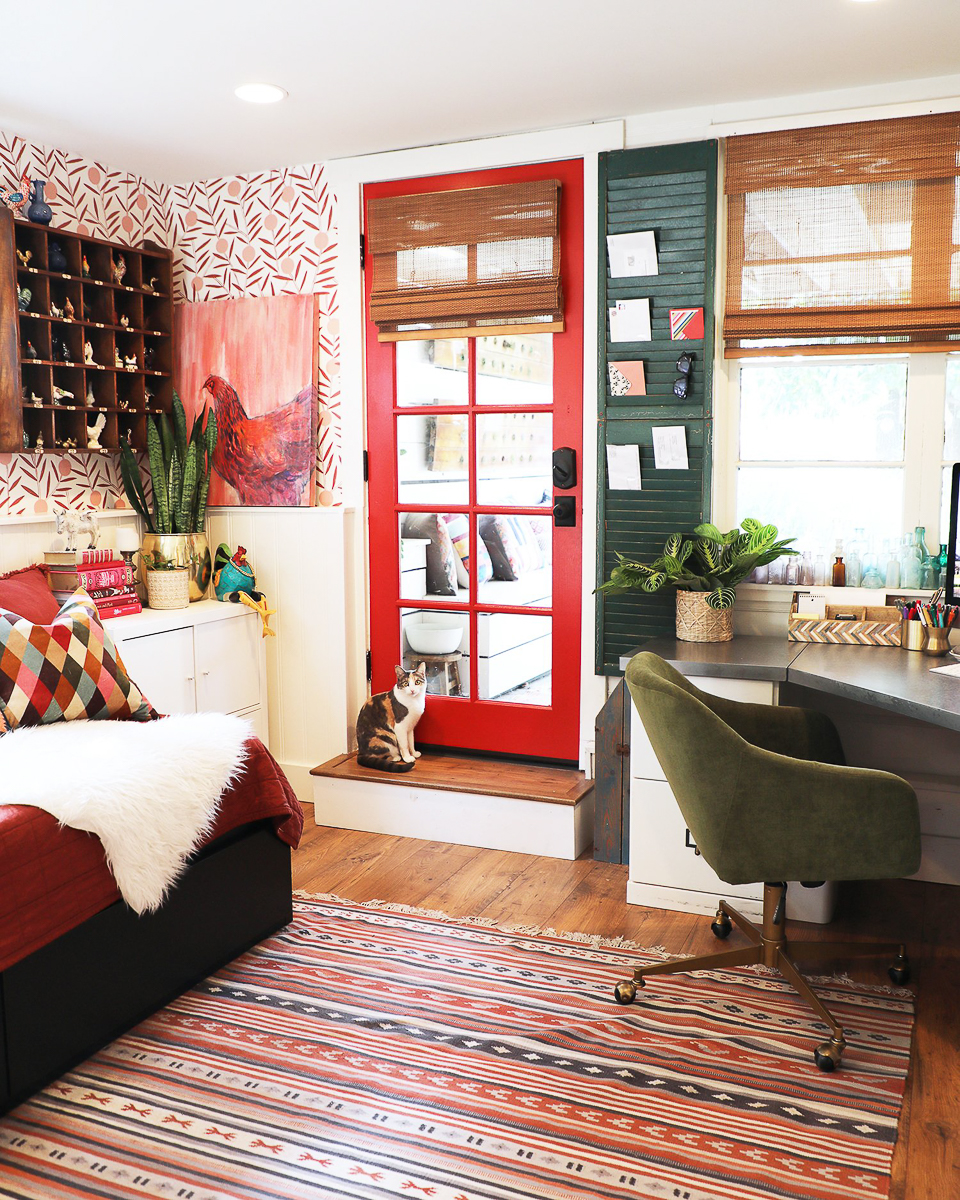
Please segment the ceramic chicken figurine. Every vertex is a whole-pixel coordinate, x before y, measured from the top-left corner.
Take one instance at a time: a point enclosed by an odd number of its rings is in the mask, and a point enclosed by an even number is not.
[[[121,253],[113,263],[113,272],[114,282],[119,285],[122,281],[127,269],[126,261]]]
[[[88,383],[86,393],[84,398],[84,402],[87,407],[92,407],[96,405],[96,399],[92,387],[92,383]]]
[[[61,319],[65,312],[53,303],[51,303],[49,315],[57,319]]]
[[[28,340],[25,347],[24,352],[25,357],[32,359],[38,359],[38,353],[30,341]]]
[[[269,608],[263,593],[256,590],[256,581],[252,568],[246,559],[246,549],[240,545],[232,557],[226,542],[218,547],[215,558],[213,583],[216,596],[218,600],[245,604],[259,614],[262,624],[262,637],[276,636],[275,631],[269,627],[269,619],[276,611]]]
[[[88,278],[90,277],[90,268],[88,260],[85,254],[82,257],[82,273],[83,277]]]
[[[12,210],[15,214],[20,213],[29,201],[31,186],[27,173],[24,171],[16,188],[8,189],[0,184],[0,201]]]
[[[104,413],[100,413],[92,426],[86,426],[87,438],[87,449],[96,450],[101,449],[99,438],[106,424],[106,417]]]
[[[94,365],[94,354],[92,344],[90,341],[84,341],[84,363],[90,365]]]
[[[63,315],[65,319],[72,320],[75,314],[75,310],[69,297],[66,297],[63,309]]]
[[[129,355],[124,358],[124,366],[126,370],[131,371],[136,370],[138,365],[137,360],[135,355]]]
[[[129,327],[129,318],[126,314],[122,314],[119,319],[119,325],[125,329]]]

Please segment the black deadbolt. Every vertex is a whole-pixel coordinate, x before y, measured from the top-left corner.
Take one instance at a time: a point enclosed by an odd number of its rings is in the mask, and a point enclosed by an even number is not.
[[[553,485],[556,489],[563,490],[574,488],[577,482],[576,461],[575,451],[569,447],[561,447],[554,450],[553,455]]]

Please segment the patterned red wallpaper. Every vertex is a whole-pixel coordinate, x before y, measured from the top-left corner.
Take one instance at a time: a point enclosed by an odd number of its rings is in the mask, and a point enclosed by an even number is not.
[[[333,267],[336,244],[335,200],[326,187],[322,164],[169,187],[57,149],[40,146],[0,131],[0,180],[12,185],[26,168],[29,177],[47,179],[46,197],[54,212],[53,224],[98,236],[138,244],[144,237],[175,249],[175,295],[180,301],[218,299],[247,295],[314,292],[319,296],[319,389],[321,405],[317,460],[318,500],[324,504],[339,504],[339,325]],[[32,515],[55,507],[124,506],[116,459],[107,455],[0,455],[0,515]]]

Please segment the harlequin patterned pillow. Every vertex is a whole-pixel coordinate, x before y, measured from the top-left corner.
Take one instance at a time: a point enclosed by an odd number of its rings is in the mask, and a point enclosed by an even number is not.
[[[0,610],[0,733],[27,726],[79,719],[122,719],[151,720],[158,715],[127,674],[113,639],[100,622],[96,607],[89,595],[81,588],[61,607],[55,619],[48,625],[36,624],[11,612]]]

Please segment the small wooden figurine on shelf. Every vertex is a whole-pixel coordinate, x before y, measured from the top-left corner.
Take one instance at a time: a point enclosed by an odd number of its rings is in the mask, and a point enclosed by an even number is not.
[[[38,353],[30,341],[28,340],[26,343],[24,350],[24,357],[31,359],[38,359]]]
[[[125,329],[129,327],[129,318],[126,314],[122,314],[119,319],[119,325]]]
[[[88,439],[87,444],[87,449],[94,450],[98,450],[102,449],[99,438],[106,424],[106,418],[105,414],[101,412],[97,417],[93,425],[87,425],[86,430]]]
[[[28,267],[29,262],[32,257],[32,250],[23,251],[17,250],[16,253],[17,257],[24,268]]]
[[[66,297],[63,309],[63,317],[67,320],[73,320],[75,314],[75,310],[69,297]]]
[[[63,309],[58,308],[55,304],[51,302],[50,307],[49,315],[54,318],[58,319],[62,319],[64,314]]]
[[[135,353],[124,357],[124,366],[126,370],[131,371],[137,370],[138,365]]]
[[[94,354],[92,344],[89,340],[84,342],[84,363],[87,365],[95,365]]]
[[[42,451],[44,447],[43,436],[42,432],[38,433],[34,449],[38,452]]]
[[[125,260],[121,253],[114,261],[112,267],[113,278],[117,286],[121,284],[127,268]]]
[[[18,290],[18,308],[21,312],[25,312],[29,311],[29,307],[32,299],[32,290],[26,287],[20,287]]]
[[[96,403],[96,399],[92,387],[92,383],[88,382],[84,402],[87,407],[93,407]]]
[[[150,277],[148,282],[143,284],[143,290],[150,292],[154,292],[157,290],[157,286],[159,282],[159,277]]]
[[[82,255],[82,275],[85,279],[90,277],[90,266],[86,255]]]

